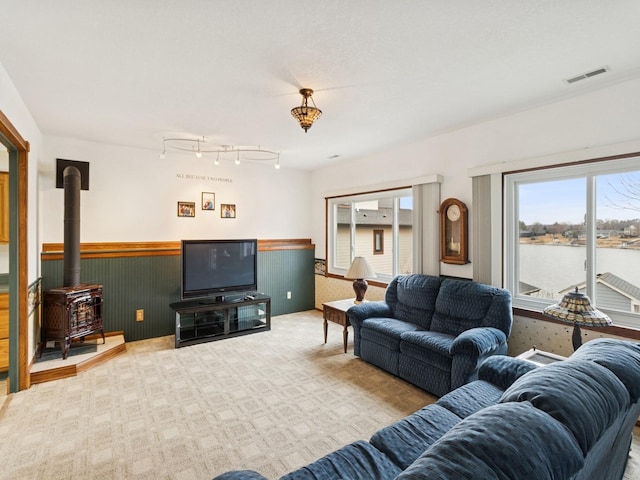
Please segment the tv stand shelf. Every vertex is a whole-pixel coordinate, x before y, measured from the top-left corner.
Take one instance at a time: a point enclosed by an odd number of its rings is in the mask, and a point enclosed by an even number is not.
[[[248,299],[244,296],[226,296],[224,301],[216,302],[211,299],[196,299],[171,303],[170,308],[176,312],[175,348],[212,341],[266,330],[270,330],[270,297],[256,293],[253,299]]]

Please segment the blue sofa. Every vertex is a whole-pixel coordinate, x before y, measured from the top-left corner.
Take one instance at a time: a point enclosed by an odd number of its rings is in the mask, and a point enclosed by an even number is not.
[[[478,379],[462,386],[443,396],[438,401],[375,433],[368,442],[360,440],[345,446],[304,467],[283,476],[280,480],[354,480],[359,479],[396,480],[479,480],[502,479],[525,480],[616,480],[623,476],[632,439],[633,428],[640,414],[640,344],[618,340],[598,339],[586,343],[567,360],[539,368],[524,360],[495,355],[483,362],[478,372]],[[223,473],[215,480],[266,480],[258,473],[248,469]]]
[[[507,354],[507,342],[512,326],[511,293],[507,290],[471,281],[416,274],[395,277],[387,287],[384,301],[366,302],[351,307],[347,313],[354,332],[354,354],[369,362],[433,394],[440,396],[476,378],[479,364],[490,355]]]

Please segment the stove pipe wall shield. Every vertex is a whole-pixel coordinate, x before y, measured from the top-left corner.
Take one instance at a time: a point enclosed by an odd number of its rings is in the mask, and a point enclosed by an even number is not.
[[[80,284],[80,203],[81,181],[81,174],[77,167],[68,166],[64,169],[63,176],[64,200],[64,268],[63,287],[73,287]]]

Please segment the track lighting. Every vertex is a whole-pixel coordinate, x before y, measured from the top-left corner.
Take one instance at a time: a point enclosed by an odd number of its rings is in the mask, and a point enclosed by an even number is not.
[[[160,154],[160,159],[165,159],[166,157],[166,147],[165,140],[163,137],[163,150]]]
[[[175,150],[195,153],[196,158],[201,158],[206,154],[216,153],[216,157],[214,161],[214,165],[219,166],[221,157],[224,159],[225,154],[235,154],[234,163],[237,165],[241,164],[240,157],[241,152],[245,160],[252,161],[264,161],[277,160],[276,169],[280,167],[279,158],[279,153],[271,150],[265,149],[261,147],[238,147],[227,145],[212,146],[210,149],[203,146],[207,143],[205,137],[200,138],[163,138],[163,147],[159,157],[162,159],[166,158],[167,150]]]

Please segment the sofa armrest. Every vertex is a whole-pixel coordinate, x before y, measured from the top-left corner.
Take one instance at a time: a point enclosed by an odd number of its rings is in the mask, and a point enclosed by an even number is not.
[[[226,472],[218,476],[214,477],[214,480],[267,480],[267,478],[257,472],[250,470],[238,470]]]
[[[392,317],[392,312],[390,306],[383,301],[375,301],[371,302],[365,302],[354,305],[347,310],[347,314],[352,325],[355,324],[359,327],[365,319],[376,317]]]
[[[478,327],[463,332],[454,339],[451,345],[450,352],[452,356],[451,382],[450,389],[454,389],[477,378],[479,366],[484,359],[493,355],[507,354],[507,338],[504,332],[494,327]]]
[[[487,381],[504,390],[511,386],[513,382],[526,373],[538,367],[533,363],[517,358],[510,357],[503,355],[495,355],[489,357],[482,362],[478,370],[478,379]]]
[[[353,306],[348,309],[346,313],[353,328],[353,334],[354,355],[360,356],[360,328],[362,324],[367,318],[382,317],[392,317],[392,311],[389,305],[384,301],[374,301],[372,302],[364,302]]]
[[[463,332],[454,339],[451,348],[452,355],[465,353],[474,357],[480,357],[490,353],[501,345],[506,343],[507,338],[504,332],[496,328],[490,327],[479,327],[467,330]]]

